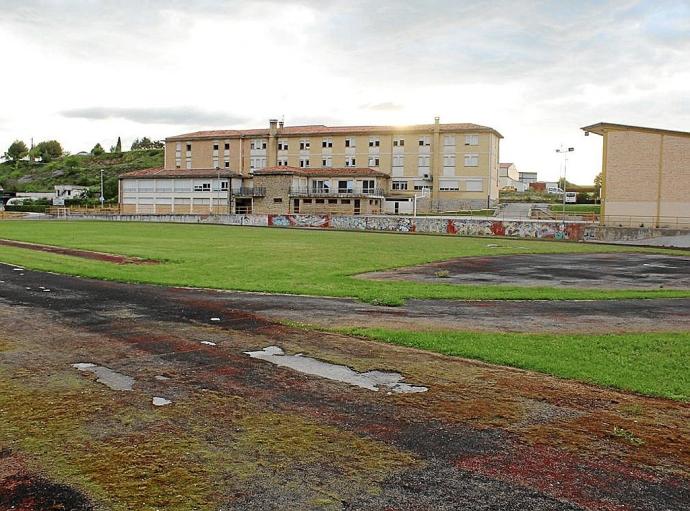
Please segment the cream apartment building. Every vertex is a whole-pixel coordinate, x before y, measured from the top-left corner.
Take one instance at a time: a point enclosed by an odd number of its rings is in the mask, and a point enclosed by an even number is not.
[[[690,132],[684,132],[608,123],[604,122],[581,128],[586,134],[593,133],[603,136],[602,183],[601,197],[602,201],[601,220],[603,224],[668,227],[690,227]]]
[[[293,213],[309,204],[294,199],[326,199],[330,197],[309,197],[309,190],[297,197],[295,186],[291,196],[289,183],[287,201],[271,202],[275,197],[264,195],[266,187],[257,185],[257,192],[248,192],[255,184],[254,176],[262,169],[280,167],[316,172],[333,183],[340,177],[350,177],[354,182],[364,169],[378,174],[373,177],[382,181],[375,187],[381,212],[412,212],[412,196],[420,195],[419,210],[450,211],[470,207],[481,208],[497,203],[499,183],[498,170],[500,133],[491,128],[474,124],[442,124],[437,117],[433,124],[405,126],[346,126],[332,127],[323,125],[289,126],[272,119],[266,129],[202,131],[166,138],[164,170],[169,179],[182,179],[186,172],[206,173],[211,180],[216,169],[233,176],[238,183],[228,184],[226,201],[218,207],[240,212],[266,212],[277,209],[272,205],[282,204],[283,212]],[[121,202],[125,210],[149,209],[150,204],[141,204],[129,190],[134,188],[133,180],[144,176],[123,176]],[[343,176],[343,169],[361,169],[350,176]],[[241,197],[232,192],[241,188],[245,194]],[[163,199],[176,203],[174,194]],[[212,199],[208,211],[215,211]],[[211,181],[206,187],[215,187]],[[334,196],[330,199],[348,199]],[[353,202],[352,214],[356,214]]]

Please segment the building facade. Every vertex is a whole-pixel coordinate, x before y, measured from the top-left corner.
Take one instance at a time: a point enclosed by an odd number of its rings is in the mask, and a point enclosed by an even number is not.
[[[582,128],[586,134],[593,133],[603,136],[601,207],[601,220],[603,224],[667,227],[690,227],[690,133],[659,129],[607,123],[599,123]]]
[[[367,205],[382,212],[406,212],[416,194],[420,197],[420,210],[439,212],[493,206],[498,202],[499,179],[498,172],[500,133],[491,128],[474,124],[442,124],[437,117],[433,124],[408,126],[353,126],[331,127],[322,125],[286,126],[281,122],[270,120],[268,129],[201,131],[166,138],[164,168],[160,170],[170,178],[183,179],[186,173],[205,173],[209,179],[219,170],[242,181],[241,188],[266,188],[259,176],[262,169],[272,169],[275,177],[276,167],[300,170],[310,175],[269,178],[271,185],[283,181],[288,193],[295,178],[323,177],[331,179],[331,191],[335,188],[335,180],[341,177],[356,181],[365,168],[370,172],[380,196],[367,198]],[[287,201],[271,203],[268,196],[235,197],[232,193],[234,183],[228,190],[225,207],[234,212],[250,210],[257,213],[275,211],[281,203],[283,213],[293,211],[296,203],[302,212],[311,209],[308,202],[295,203],[295,199],[317,199],[313,197],[282,196]],[[121,203],[128,209],[151,206],[140,202],[140,192],[134,197],[130,191],[135,185],[124,181],[144,178],[132,173],[123,177]],[[353,211],[355,197],[329,197],[341,200],[353,199]],[[145,199],[150,200],[151,194],[145,191]],[[194,197],[179,197],[194,202]],[[342,201],[332,205],[340,208]],[[368,203],[374,199],[378,205]]]
[[[324,214],[363,215],[381,214],[389,179],[386,174],[367,168],[318,168],[314,169],[276,166],[254,171],[254,185],[266,190],[265,195],[254,200],[255,211],[263,213]]]

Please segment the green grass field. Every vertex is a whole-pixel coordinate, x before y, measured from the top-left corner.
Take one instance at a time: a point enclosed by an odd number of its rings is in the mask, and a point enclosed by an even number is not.
[[[570,243],[503,239],[499,241],[477,238],[234,227],[205,225],[45,221],[1,221],[0,238],[4,238],[162,260],[160,265],[120,265],[23,249],[0,246],[0,261],[21,265],[29,268],[118,281],[252,291],[346,297],[352,297],[370,302],[395,305],[409,298],[492,299],[608,299],[617,298],[690,296],[688,291],[658,290],[649,291],[597,290],[432,284],[401,281],[378,282],[352,278],[356,274],[465,256],[491,256],[523,253],[602,252],[640,249]]]
[[[690,296],[690,292],[665,290],[643,291],[620,291],[492,286],[461,286],[407,282],[378,282],[356,279],[351,276],[364,272],[425,263],[456,257],[532,253],[641,251],[635,248],[561,242],[392,234],[167,224],[43,221],[0,221],[0,237],[161,260],[159,265],[120,265],[9,247],[0,246],[0,260],[30,268],[111,280],[265,292],[354,297],[370,302],[395,305],[409,298],[508,299],[591,299]],[[607,386],[678,399],[688,399],[690,395],[687,369],[684,361],[690,359],[690,333],[651,334],[579,335],[448,332],[412,332],[377,329],[349,329],[347,333],[361,335],[382,341],[532,370]],[[644,251],[675,253],[658,249]]]
[[[567,334],[487,333],[448,331],[414,332],[371,328],[349,328],[336,330],[350,335],[356,335],[394,344],[531,370],[566,378],[651,395],[681,400],[690,400],[690,374],[686,363],[690,358],[690,333],[593,334]]]

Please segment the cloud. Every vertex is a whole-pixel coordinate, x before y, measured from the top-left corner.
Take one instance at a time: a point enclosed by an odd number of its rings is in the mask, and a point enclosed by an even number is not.
[[[246,122],[246,118],[220,112],[209,112],[193,107],[178,107],[123,108],[115,107],[91,107],[70,109],[60,112],[62,116],[70,118],[77,118],[93,120],[122,119],[141,124],[201,125],[212,126],[222,125],[227,126],[237,125]]]
[[[403,109],[402,105],[392,102],[383,102],[379,103],[369,104],[362,105],[362,109],[387,112],[394,111],[399,111]]]
[[[3,0],[0,21],[0,48],[22,48],[22,58],[51,79],[50,94],[45,94],[45,81],[9,81],[3,84],[6,97],[17,98],[3,105],[4,127],[0,120],[0,147],[20,136],[60,137],[73,146],[93,145],[93,138],[146,131],[156,136],[198,129],[265,126],[269,118],[285,116],[287,124],[407,124],[429,122],[438,114],[444,122],[474,122],[495,127],[505,136],[500,156],[532,168],[552,166],[554,144],[571,141],[580,126],[601,120],[686,128],[690,119],[687,90],[690,77],[690,4],[687,0],[587,0],[563,2],[500,0],[351,0],[344,2],[333,0],[103,0],[97,1]],[[587,163],[579,146],[582,168],[600,166],[599,148],[593,148]]]

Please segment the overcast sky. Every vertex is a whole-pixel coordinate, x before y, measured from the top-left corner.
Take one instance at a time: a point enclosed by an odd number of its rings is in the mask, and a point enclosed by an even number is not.
[[[70,153],[89,149],[99,141],[107,150],[120,135],[126,148],[136,136],[160,138],[199,129],[264,127],[272,117],[284,117],[286,124],[396,124],[431,123],[437,114],[443,122],[471,122],[491,126],[503,134],[501,161],[514,161],[521,170],[538,171],[542,178],[557,178],[561,165],[555,150],[560,144],[576,147],[568,164],[568,179],[587,184],[601,168],[601,138],[596,136],[584,137],[579,127],[601,121],[624,123],[690,131],[690,0],[557,1],[365,0],[188,1],[168,0],[66,1],[0,0],[0,55],[4,70],[0,84],[0,154],[16,139],[58,139]]]

